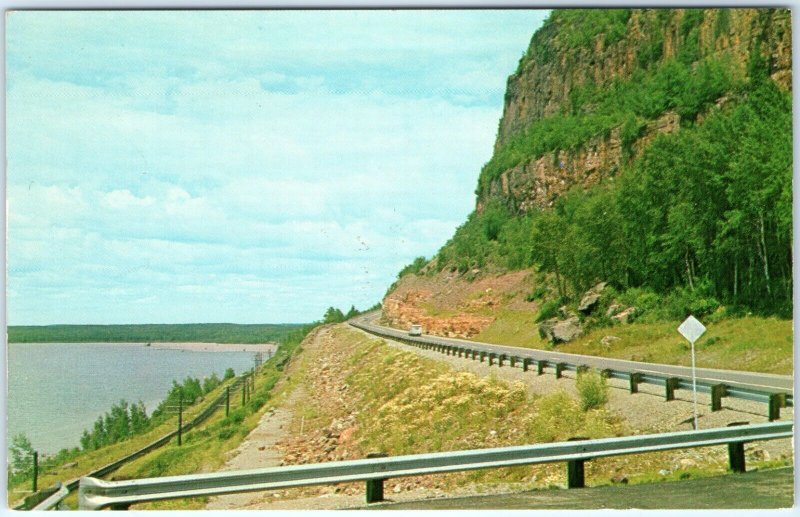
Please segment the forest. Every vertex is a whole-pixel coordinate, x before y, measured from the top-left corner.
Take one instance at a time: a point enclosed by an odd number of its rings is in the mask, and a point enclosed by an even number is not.
[[[707,60],[690,69],[678,60],[667,60],[643,76],[639,84],[617,83],[601,90],[590,86],[573,91],[574,111],[543,120],[496,152],[495,157],[484,167],[478,193],[504,168],[549,150],[575,145],[571,126],[582,126],[580,116],[622,125],[622,140],[634,138],[646,117],[668,108],[682,114],[680,132],[659,135],[636,159],[628,158],[617,175],[586,189],[577,186],[558,199],[553,209],[518,212],[506,199],[488,196],[481,212],[473,212],[435,257],[437,266],[466,272],[490,265],[511,270],[534,267],[553,275],[560,298],[578,296],[597,281],[608,281],[619,291],[632,289],[679,301],[669,317],[716,308],[721,304],[742,310],[790,317],[792,308],[792,111],[791,94],[780,90],[769,77],[769,65],[757,46],[751,53],[746,79],[727,76],[725,63]],[[712,101],[725,90],[729,100],[719,108]],[[610,126],[601,124],[582,128],[586,131],[605,132]],[[580,110],[588,102],[595,108],[591,114]]]

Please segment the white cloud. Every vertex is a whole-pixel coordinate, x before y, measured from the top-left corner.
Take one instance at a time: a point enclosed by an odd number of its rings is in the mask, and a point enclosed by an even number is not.
[[[305,321],[319,317],[327,306],[371,305],[380,298],[402,264],[436,251],[473,207],[473,189],[481,165],[489,158],[502,102],[502,87],[535,27],[527,27],[519,12],[390,12],[48,13],[15,13],[9,18],[8,101],[9,323],[164,321]]]

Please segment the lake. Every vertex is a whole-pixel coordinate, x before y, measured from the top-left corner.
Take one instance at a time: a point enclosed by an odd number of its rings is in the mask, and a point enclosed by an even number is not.
[[[192,351],[183,349],[148,347],[141,343],[90,343],[72,344],[50,343],[12,343],[8,345],[7,408],[7,437],[23,432],[40,453],[54,453],[61,449],[79,446],[79,440],[83,430],[91,428],[95,420],[122,399],[132,402],[143,401],[149,415],[167,394],[174,380],[182,381],[188,376],[203,378],[215,373],[221,378],[227,368],[233,368],[237,375],[253,367],[255,354],[251,351]]]

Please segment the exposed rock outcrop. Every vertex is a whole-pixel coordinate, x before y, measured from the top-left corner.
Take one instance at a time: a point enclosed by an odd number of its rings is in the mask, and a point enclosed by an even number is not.
[[[682,48],[690,43],[685,24],[687,9],[632,9],[628,19],[624,37],[608,44],[605,33],[598,33],[589,45],[576,45],[566,33],[577,29],[570,26],[561,26],[558,20],[551,20],[535,34],[518,70],[508,78],[503,117],[499,125],[495,150],[499,150],[514,137],[542,119],[569,112],[574,108],[571,96],[578,87],[587,85],[606,86],[613,81],[626,81],[643,68],[639,54],[642,48],[650,44],[653,32],[663,33],[663,40],[657,49],[662,61],[677,58]],[[596,136],[579,145],[546,153],[510,167],[481,188],[476,204],[478,213],[489,199],[501,198],[506,205],[519,212],[552,206],[556,199],[574,185],[590,186],[617,174],[627,157],[619,125],[606,134]],[[787,9],[704,9],[692,43],[697,45],[697,60],[712,56],[729,62],[734,76],[745,77],[751,52],[759,52],[768,60],[772,79],[785,90],[791,88],[791,15]],[[647,122],[634,141],[627,143],[628,157],[636,157],[659,135],[678,131],[681,124],[680,116],[671,110]],[[717,103],[718,107],[724,104],[724,98]]]

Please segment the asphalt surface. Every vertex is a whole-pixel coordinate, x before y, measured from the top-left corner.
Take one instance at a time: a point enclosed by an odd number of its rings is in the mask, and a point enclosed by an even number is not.
[[[496,353],[503,353],[534,360],[545,360],[549,362],[563,362],[573,364],[581,364],[600,369],[611,369],[626,372],[652,373],[658,375],[691,378],[692,370],[688,367],[634,361],[532,349],[435,336],[423,335],[426,341],[444,345],[453,345],[465,347],[475,350]],[[723,383],[732,387],[752,388],[766,391],[793,394],[793,376],[717,369],[697,368],[696,373],[698,382]],[[374,320],[379,317],[379,313],[371,313],[355,319],[359,325],[388,336],[409,339],[409,333],[375,324]]]
[[[548,489],[506,494],[423,500],[403,503],[392,503],[389,499],[386,503],[370,505],[364,509],[403,510],[467,509],[471,510],[512,509],[518,510],[567,509],[706,509],[765,509],[790,508],[794,504],[793,467],[680,481],[650,483],[627,486],[618,485],[578,489]]]

